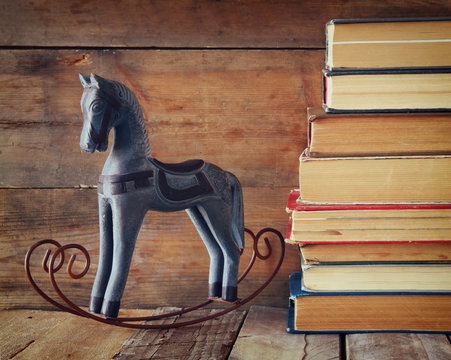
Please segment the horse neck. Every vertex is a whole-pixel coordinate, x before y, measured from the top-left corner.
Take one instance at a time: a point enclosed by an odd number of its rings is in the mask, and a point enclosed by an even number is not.
[[[143,155],[147,160],[151,155],[150,145],[148,137],[144,119],[140,105],[136,101],[135,108],[131,110],[129,116],[127,116],[127,121],[130,132],[131,137],[130,141],[135,153]]]
[[[114,128],[114,137],[112,149],[103,170],[103,174],[118,174],[148,170],[150,165],[148,159],[151,155],[150,146],[141,109],[138,104],[137,109],[131,109],[125,112]]]

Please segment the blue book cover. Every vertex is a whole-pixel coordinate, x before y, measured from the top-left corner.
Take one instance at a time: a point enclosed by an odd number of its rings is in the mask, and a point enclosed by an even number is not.
[[[376,332],[404,332],[427,333],[451,333],[451,293],[397,292],[345,292],[341,293],[335,292],[313,292],[302,290],[302,272],[296,272],[290,275],[290,294],[288,311],[287,332],[295,334],[317,333],[353,333]],[[333,297],[339,297],[343,302],[344,308],[353,301],[346,301],[342,298],[348,296],[353,300],[364,301],[370,297],[385,297],[389,301],[385,305],[385,309],[376,309],[381,315],[390,305],[390,299],[401,299],[401,301],[418,298],[428,297],[431,301],[430,307],[426,309],[411,307],[409,311],[413,311],[412,313],[404,314],[404,318],[412,318],[417,319],[416,328],[409,328],[410,322],[403,322],[402,318],[395,324],[400,326],[396,328],[390,328],[372,327],[370,314],[368,318],[368,322],[361,328],[354,329],[344,328],[327,328],[319,330],[314,325],[310,331],[308,328],[302,330],[296,329],[295,323],[296,319],[296,299],[304,297],[313,297],[317,298],[316,303],[320,303],[325,299]],[[339,321],[342,315],[338,309],[325,305],[324,308],[328,314],[328,318],[335,318]],[[312,323],[321,322],[321,317],[315,318],[315,314],[311,313],[308,317],[313,319]],[[365,323],[365,312],[358,318]],[[434,316],[436,321],[429,321],[426,316]],[[429,309],[431,314],[425,315],[424,323],[423,318],[418,315],[428,313]],[[371,309],[370,305],[367,309]],[[301,312],[298,316],[302,316]]]

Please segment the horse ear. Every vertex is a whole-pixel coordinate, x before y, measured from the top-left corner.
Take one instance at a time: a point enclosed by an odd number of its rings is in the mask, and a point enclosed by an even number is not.
[[[84,88],[85,88],[90,85],[90,78],[87,76],[81,73],[79,73],[79,75],[80,81]]]
[[[100,87],[100,83],[102,79],[102,78],[99,77],[101,76],[96,75],[92,73],[91,73],[90,77],[90,81],[91,85],[96,85],[94,86]]]

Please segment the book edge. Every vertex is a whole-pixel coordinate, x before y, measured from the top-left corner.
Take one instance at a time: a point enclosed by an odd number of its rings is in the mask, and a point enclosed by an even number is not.
[[[349,19],[332,19],[325,24],[335,25],[336,24],[343,24],[366,23],[378,23],[397,22],[395,23],[402,22],[417,22],[440,21],[451,21],[451,17],[407,17],[403,18],[375,18],[361,19],[357,18]]]

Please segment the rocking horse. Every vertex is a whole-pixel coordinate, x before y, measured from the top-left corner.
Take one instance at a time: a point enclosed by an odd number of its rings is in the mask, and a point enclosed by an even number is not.
[[[80,80],[84,88],[81,105],[84,122],[80,138],[80,148],[89,154],[95,151],[105,152],[108,148],[108,137],[110,130],[114,128],[114,141],[98,183],[98,195],[100,238],[99,263],[91,294],[90,312],[114,319],[118,315],[121,300],[126,283],[136,240],[144,217],[149,210],[168,212],[186,210],[206,247],[210,258],[208,298],[234,303],[237,299],[237,287],[240,249],[244,248],[244,228],[242,191],[239,181],[233,174],[201,160],[190,160],[177,164],[165,164],[152,157],[148,138],[141,108],[134,94],[124,84],[95,75],[87,76],[80,74]]]

